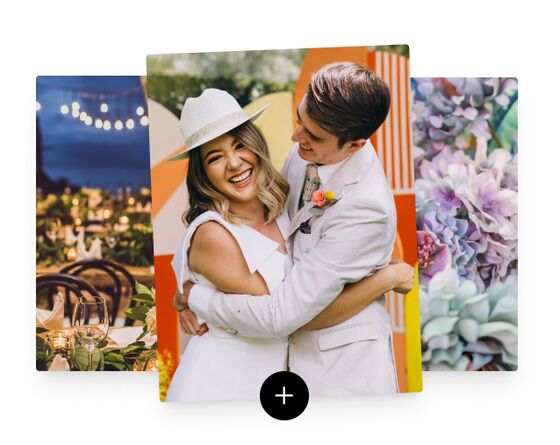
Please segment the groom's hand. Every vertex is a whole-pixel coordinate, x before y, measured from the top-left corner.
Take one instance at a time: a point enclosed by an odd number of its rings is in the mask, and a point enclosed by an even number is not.
[[[414,281],[415,269],[403,261],[397,260],[393,260],[386,268],[392,279],[392,290],[397,293],[404,295],[411,291],[414,286]]]

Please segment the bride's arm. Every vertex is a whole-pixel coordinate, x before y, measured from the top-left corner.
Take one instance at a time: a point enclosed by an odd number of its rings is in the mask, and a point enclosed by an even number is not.
[[[390,264],[373,275],[365,278],[358,282],[351,284],[345,286],[343,291],[335,300],[313,319],[310,322],[298,329],[298,331],[316,330],[333,326],[342,322],[357,314],[375,300],[387,292],[394,289],[395,291],[405,294],[413,288],[414,268],[403,262],[398,262]]]
[[[267,295],[269,291],[263,277],[257,272],[251,273],[239,246],[237,242],[230,232],[217,222],[210,221],[203,224],[198,228],[193,236],[188,255],[189,266],[191,270],[203,276],[222,292],[236,294]]]

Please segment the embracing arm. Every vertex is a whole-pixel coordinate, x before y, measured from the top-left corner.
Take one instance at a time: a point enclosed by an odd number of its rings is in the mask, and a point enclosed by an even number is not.
[[[284,337],[310,321],[331,303],[341,292],[345,284],[355,282],[385,266],[389,261],[395,234],[394,221],[389,219],[384,209],[374,209],[354,203],[353,207],[334,216],[326,225],[321,239],[294,267],[284,282],[275,289],[270,298],[259,298],[246,295],[227,295],[204,286],[197,285],[192,289],[189,299],[189,305],[196,314],[218,325],[233,327],[238,330],[239,334],[248,337]]]
[[[401,261],[396,261],[383,268],[371,276],[367,277],[356,283],[346,285],[342,293],[328,306],[318,315],[305,325],[299,328],[298,331],[305,331],[321,329],[333,326],[343,322],[352,317],[389,291],[394,290],[399,293],[406,294],[413,288],[414,268],[407,264]]]

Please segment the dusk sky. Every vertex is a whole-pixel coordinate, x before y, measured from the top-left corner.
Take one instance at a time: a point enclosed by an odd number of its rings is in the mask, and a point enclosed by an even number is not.
[[[115,190],[119,187],[131,186],[134,190],[140,187],[150,187],[150,176],[148,127],[141,125],[137,110],[138,106],[143,107],[146,115],[147,111],[143,93],[138,76],[48,76],[37,78],[37,100],[41,106],[37,113],[44,150],[44,170],[51,179],[67,178],[72,184]],[[75,100],[80,104],[80,111],[85,111],[92,119],[93,123],[89,127],[78,118],[72,117],[72,104]],[[95,122],[97,118],[110,121],[112,126],[110,130],[95,128]],[[125,126],[120,132],[114,128],[114,124],[119,119]],[[134,129],[126,129],[126,122],[131,117],[134,122]],[[100,108],[103,103],[107,103],[108,111],[104,113]],[[64,115],[61,111],[62,105],[67,105],[68,113]]]

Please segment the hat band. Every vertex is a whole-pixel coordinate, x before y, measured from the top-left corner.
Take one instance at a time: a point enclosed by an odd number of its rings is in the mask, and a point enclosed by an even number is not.
[[[199,141],[205,137],[211,132],[219,128],[231,125],[236,123],[241,119],[248,120],[248,117],[244,111],[237,111],[225,115],[201,128],[192,134],[186,139],[185,144],[188,149]],[[226,132],[236,127],[237,125],[227,129]]]

